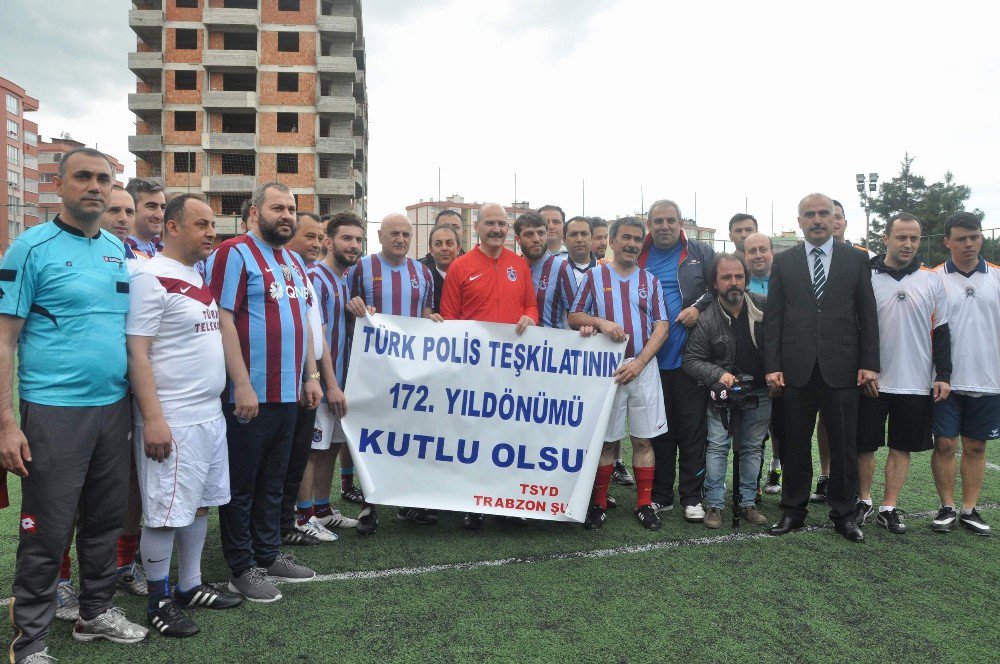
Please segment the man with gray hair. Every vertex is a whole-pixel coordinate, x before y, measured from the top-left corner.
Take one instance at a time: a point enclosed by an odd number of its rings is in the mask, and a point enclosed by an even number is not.
[[[163,186],[155,180],[147,178],[131,178],[125,188],[134,200],[136,213],[131,234],[126,238],[125,243],[140,257],[151,258],[163,248],[159,238],[162,232],[166,202]]]

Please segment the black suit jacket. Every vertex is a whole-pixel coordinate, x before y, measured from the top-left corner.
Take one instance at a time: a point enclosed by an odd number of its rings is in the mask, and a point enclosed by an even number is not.
[[[434,290],[433,304],[432,313],[439,313],[440,307],[440,303],[443,289],[444,279],[438,271],[432,256],[428,254],[419,261],[427,266],[431,272],[433,280]]]
[[[782,371],[786,385],[800,388],[808,382],[817,363],[825,383],[832,387],[856,387],[858,369],[880,370],[877,312],[867,255],[840,243],[834,242],[830,268],[823,296],[818,302],[813,292],[811,273],[807,268],[806,249],[813,245],[802,243],[777,255],[773,263],[764,318],[764,360],[766,373]]]

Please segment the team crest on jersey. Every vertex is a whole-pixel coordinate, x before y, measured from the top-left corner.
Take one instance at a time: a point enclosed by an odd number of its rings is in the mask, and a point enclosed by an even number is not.
[[[281,267],[282,273],[286,281],[292,280],[292,275],[291,268],[288,266],[283,264]]]
[[[420,283],[418,277],[415,277],[411,278],[410,283],[413,288],[419,288]]]
[[[975,297],[976,293],[975,288],[972,286],[967,286],[965,290],[966,296],[967,297]]]
[[[323,433],[321,429],[314,428],[312,438],[312,443],[319,443],[322,441],[322,437]]]
[[[900,302],[905,302],[907,298],[907,294],[903,291],[899,291],[896,295],[896,299]]]
[[[547,289],[548,284],[547,279],[544,278],[539,281],[538,288],[538,290],[543,291]]]
[[[509,280],[516,283],[517,278],[517,274],[515,268],[510,265],[507,269],[507,275]]]
[[[638,295],[640,299],[646,299],[648,295],[648,292],[646,288],[640,288],[638,291]]]

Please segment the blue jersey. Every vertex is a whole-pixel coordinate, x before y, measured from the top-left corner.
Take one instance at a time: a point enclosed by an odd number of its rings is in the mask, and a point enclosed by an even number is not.
[[[683,308],[683,300],[678,281],[677,272],[682,258],[683,242],[678,242],[670,249],[660,249],[654,246],[650,247],[645,268],[658,277],[662,290],[669,320],[671,323],[668,337],[658,353],[658,365],[661,370],[676,369],[681,366],[683,350],[689,329],[682,324],[673,324]]]
[[[125,340],[125,318],[129,304],[129,280],[123,243],[104,229],[92,237],[85,237],[81,231],[63,222],[58,215],[53,221],[28,229],[14,241],[0,265],[0,313],[25,319],[18,345],[18,372],[20,397],[27,402],[53,406],[101,406],[117,402],[125,396],[127,367]]]
[[[591,269],[585,276],[579,287],[571,311],[575,313],[584,313],[616,323],[629,335],[626,347],[625,358],[634,357],[640,353],[652,335],[654,323],[668,320],[659,282],[651,273],[639,267],[627,277],[622,277],[607,263]]]
[[[751,275],[750,281],[746,288],[748,292],[754,293],[766,296],[768,295],[769,279],[769,275],[761,277]]]
[[[335,376],[339,386],[342,390],[345,386],[347,359],[347,344],[346,306],[349,299],[349,292],[346,276],[338,275],[325,262],[315,263],[308,273],[319,301],[318,304],[322,323],[326,328],[326,340],[330,350]]]
[[[536,293],[536,298],[539,314],[539,325],[544,327],[568,329],[567,314],[575,298],[576,284],[570,269],[568,260],[565,255],[547,254],[530,266]]]
[[[209,258],[207,268],[209,286],[219,306],[233,313],[242,353],[254,391],[261,403],[297,403],[304,365],[308,326],[307,311],[312,304],[304,266],[295,254],[283,248],[275,249],[261,240],[252,232],[223,242]],[[235,398],[230,384],[230,400]]]
[[[399,266],[392,266],[379,254],[363,257],[349,270],[348,277],[352,297],[358,296],[369,306],[373,306],[377,313],[401,316],[420,317],[424,308],[433,308],[433,279],[428,267],[407,257]]]

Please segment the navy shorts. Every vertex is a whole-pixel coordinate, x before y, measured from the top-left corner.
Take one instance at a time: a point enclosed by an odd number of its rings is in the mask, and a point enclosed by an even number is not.
[[[931,421],[933,400],[931,395],[916,395],[881,393],[877,398],[861,397],[859,402],[858,417],[857,449],[858,453],[871,453],[886,444],[886,421],[888,418],[888,445],[890,449],[907,452],[918,452],[932,450]]]
[[[945,401],[934,404],[933,413],[933,435],[949,438],[961,437],[982,441],[1000,439],[1000,395],[989,394],[977,397],[952,393]]]

